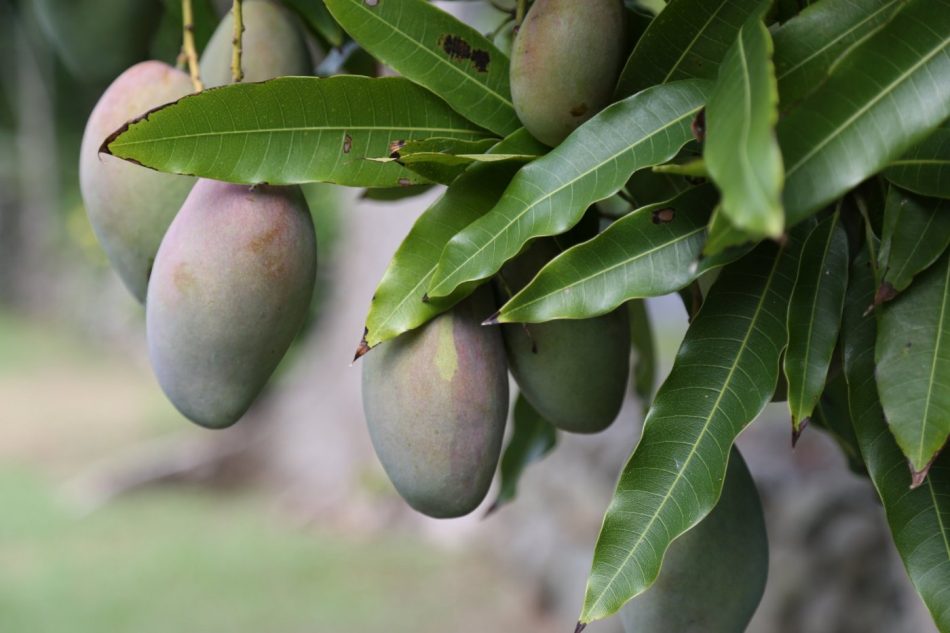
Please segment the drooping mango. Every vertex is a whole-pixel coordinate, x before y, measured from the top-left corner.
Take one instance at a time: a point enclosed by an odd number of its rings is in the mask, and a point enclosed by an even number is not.
[[[120,75],[103,94],[90,116],[86,126],[81,146],[79,171],[81,192],[90,222],[113,267],[132,294],[141,302],[145,301],[147,283],[154,259],[163,236],[195,182],[191,177],[160,173],[99,152],[100,146],[109,135],[125,123],[155,107],[180,98],[191,92],[192,84],[186,74],[158,61],[147,61],[133,66]]]
[[[305,320],[315,281],[316,245],[312,220],[299,187],[249,187],[201,179],[194,187],[168,231],[157,254],[146,305],[146,325],[150,360],[160,385],[178,410],[197,424],[211,428],[224,428],[234,423],[246,412],[277,366]]]
[[[262,81],[280,76],[307,75],[312,73],[310,54],[303,36],[297,25],[295,16],[286,9],[268,0],[246,0],[243,4],[243,22],[245,29],[242,39],[242,57],[243,81],[248,82]],[[215,87],[232,83],[233,15],[229,12],[219,24],[201,56],[200,65],[201,77],[205,87]]]
[[[715,509],[694,528],[672,543],[665,557],[657,580],[647,591],[628,602],[619,613],[626,633],[744,633],[762,597],[767,579],[769,554],[765,523],[757,489],[745,463],[737,450],[733,448],[721,496]]]
[[[511,54],[510,83],[514,108],[524,126],[539,140],[553,147],[557,145],[581,124],[598,112],[609,103],[623,62],[625,27],[625,14],[622,0],[535,0],[517,34]]]
[[[364,412],[373,444],[382,465],[398,492],[415,510],[436,518],[458,517],[472,512],[486,496],[500,455],[508,407],[508,383],[504,349],[498,329],[482,327],[479,323],[494,310],[490,290],[484,287],[463,302],[418,329],[379,346],[363,358],[362,393]]]
[[[560,320],[537,324],[504,324],[502,328],[511,372],[524,396],[543,417],[562,430],[577,433],[595,433],[607,428],[617,416],[624,400],[629,372],[630,336],[627,311],[623,307],[597,318],[574,320]],[[560,252],[553,240],[540,240],[504,267],[502,273],[505,284],[515,291],[526,285],[543,266]]]

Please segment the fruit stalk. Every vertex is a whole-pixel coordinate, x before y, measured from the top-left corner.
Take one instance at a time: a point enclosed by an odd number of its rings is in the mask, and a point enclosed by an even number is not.
[[[242,46],[244,27],[243,21],[242,0],[233,0],[232,11],[234,24],[233,22],[232,77],[233,83],[240,83],[244,77],[241,60],[242,56]]]
[[[198,59],[194,35],[194,27],[193,6],[191,0],[182,0],[183,32],[183,51],[187,62],[189,73],[195,92],[202,92],[203,86],[200,77],[198,63]]]

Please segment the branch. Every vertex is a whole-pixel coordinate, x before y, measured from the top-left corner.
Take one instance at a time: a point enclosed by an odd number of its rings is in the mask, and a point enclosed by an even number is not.
[[[244,29],[242,6],[242,0],[233,0],[232,11],[234,24],[232,45],[233,43],[232,56],[232,77],[233,83],[240,83],[244,77],[241,60],[242,56],[242,41]]]
[[[192,0],[182,0],[183,28],[183,51],[186,58],[190,76],[195,92],[199,92],[203,90],[203,86],[200,78],[197,53],[195,44],[194,31],[194,22]]]

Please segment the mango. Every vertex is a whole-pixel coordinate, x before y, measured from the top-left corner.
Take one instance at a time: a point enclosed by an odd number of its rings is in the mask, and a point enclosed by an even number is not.
[[[416,330],[404,334],[379,346],[363,357],[362,380],[363,407],[371,439],[380,462],[400,495],[416,510],[434,518],[460,517],[473,511],[486,496],[499,458],[507,415],[509,394],[504,350],[499,331],[479,324],[495,309],[489,287],[482,287],[466,300]]]
[[[192,91],[192,84],[186,74],[158,61],[146,61],[133,66],[120,75],[103,94],[88,119],[81,145],[79,171],[81,192],[92,228],[118,274],[131,293],[142,303],[145,299],[148,279],[157,250],[164,234],[195,182],[195,178],[160,173],[99,152],[100,146],[109,135],[128,121],[160,105],[179,99]]]
[[[41,29],[71,75],[85,82],[104,82],[113,78],[125,68],[145,57],[162,12],[162,3],[157,0],[31,0]]]
[[[622,0],[535,0],[517,34],[511,54],[510,85],[514,108],[524,126],[539,140],[553,147],[557,145],[576,128],[598,112],[609,103],[624,60],[625,14]]]
[[[243,23],[245,27],[242,40],[242,67],[244,74],[243,82],[262,81],[280,76],[311,75],[313,69],[306,43],[294,16],[286,9],[268,0],[246,0],[243,4]],[[232,80],[233,16],[229,11],[219,24],[204,50],[200,62],[201,79],[206,88],[230,84]]]
[[[627,310],[623,307],[600,317],[578,320],[560,320],[537,324],[504,324],[502,328],[511,372],[526,399],[549,422],[562,430],[577,433],[596,433],[608,427],[617,416],[624,400],[629,372],[630,336]],[[546,263],[560,252],[554,240],[540,240],[504,267],[502,273],[505,285],[516,291],[525,286]]]
[[[764,593],[768,570],[768,543],[762,508],[754,482],[738,450],[733,449],[719,502],[710,514],[691,530],[673,542],[665,557],[658,579],[647,591],[628,602],[619,613],[626,633],[744,633]]]
[[[146,305],[146,327],[150,360],[159,383],[178,411],[196,423],[212,429],[231,426],[246,412],[277,366],[305,320],[314,287],[316,270],[316,245],[313,222],[299,187],[240,186],[201,179],[194,187],[168,231],[157,254]]]

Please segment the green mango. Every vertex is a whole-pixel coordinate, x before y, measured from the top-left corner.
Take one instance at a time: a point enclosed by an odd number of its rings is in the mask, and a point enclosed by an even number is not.
[[[313,70],[310,55],[304,38],[298,26],[296,17],[286,9],[268,0],[246,0],[243,4],[243,21],[245,29],[242,40],[242,66],[245,82],[263,81],[280,76],[311,75]],[[200,62],[200,73],[205,88],[221,86],[232,83],[233,17],[230,11],[221,21],[204,50]]]
[[[158,25],[162,9],[161,3],[156,0],[31,0],[42,31],[71,75],[83,81],[104,82],[114,77],[124,69],[146,57],[152,36]]]
[[[621,0],[535,0],[517,34],[511,54],[510,81],[513,105],[522,123],[537,139],[553,147],[557,145],[575,129],[602,109],[610,102],[624,59],[626,29],[624,8]]]
[[[504,324],[502,328],[511,372],[525,398],[545,419],[561,430],[578,433],[596,433],[608,427],[618,415],[624,400],[629,373],[630,335],[627,310],[621,307],[605,315],[590,319],[553,321],[537,324]],[[502,277],[509,288],[516,291],[525,286],[543,266],[560,252],[554,240],[538,240],[524,253],[507,264],[502,271]]]
[[[158,61],[146,61],[133,66],[120,75],[105,91],[89,117],[82,140],[79,170],[81,192],[90,222],[111,263],[128,289],[140,302],[144,302],[150,271],[163,236],[195,182],[195,178],[160,173],[99,152],[101,144],[109,135],[130,120],[157,106],[176,100],[190,93],[193,87],[186,74]]]
[[[385,471],[401,496],[416,510],[434,518],[452,518],[471,513],[486,496],[499,458],[507,416],[509,395],[504,349],[498,329],[481,326],[481,321],[495,309],[489,287],[482,287],[460,304],[421,327],[385,343],[363,357],[362,380],[363,407],[372,442]]]
[[[157,254],[146,305],[146,326],[150,361],[163,390],[179,411],[197,424],[210,428],[224,428],[236,422],[247,410],[270,377],[306,319],[315,282],[316,266],[316,245],[313,222],[299,187],[242,186],[201,179],[194,187],[168,231]]]
[[[710,514],[691,530],[673,542],[665,557],[658,579],[647,591],[628,602],[619,613],[626,633],[744,633],[762,597],[766,583],[769,557],[766,529],[761,505],[755,484],[740,453],[733,448],[720,499]]]

